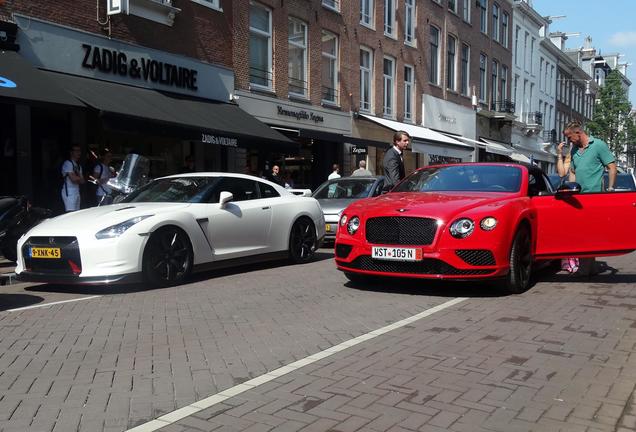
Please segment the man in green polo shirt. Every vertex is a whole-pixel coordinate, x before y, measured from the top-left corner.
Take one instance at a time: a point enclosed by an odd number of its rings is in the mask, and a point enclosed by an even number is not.
[[[606,143],[600,139],[589,136],[584,132],[580,123],[576,122],[571,122],[566,127],[564,134],[574,145],[570,168],[569,181],[575,181],[581,185],[581,192],[603,192],[603,175],[607,168],[609,180],[607,190],[613,192],[617,171],[614,155],[610,151]]]
[[[607,191],[613,191],[617,172],[615,158],[604,141],[587,135],[579,122],[571,122],[566,127],[564,134],[573,144],[569,177],[569,181],[575,181],[581,185],[581,192],[603,192],[603,175],[606,168],[608,171],[608,184]],[[579,258],[579,270],[575,274],[581,276],[591,276],[597,274],[601,271],[595,258]]]

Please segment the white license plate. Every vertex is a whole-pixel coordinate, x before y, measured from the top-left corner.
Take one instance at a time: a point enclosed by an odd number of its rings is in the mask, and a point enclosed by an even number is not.
[[[372,249],[372,258],[384,260],[405,261],[421,261],[423,257],[422,249],[418,248],[407,248],[385,247],[374,246]]]

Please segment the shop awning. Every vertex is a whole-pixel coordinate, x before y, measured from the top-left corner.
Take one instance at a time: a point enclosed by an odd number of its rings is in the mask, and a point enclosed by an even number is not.
[[[525,155],[521,153],[516,152],[512,152],[510,155],[511,159],[513,159],[515,161],[525,163],[531,163],[531,159]]]
[[[472,146],[428,128],[377,117],[363,114],[359,116],[395,131],[402,130],[408,133],[411,137],[413,141],[422,141],[434,143],[438,143],[455,146],[462,148],[470,148],[472,151]]]
[[[484,138],[480,138],[485,144],[485,148],[487,152],[501,155],[510,156],[513,160],[517,160],[511,157],[514,151],[513,147],[510,145],[502,142]]]
[[[514,147],[516,153],[524,156],[530,161],[535,160],[539,160],[554,163],[556,159],[556,155],[544,150],[543,148],[531,148],[524,146],[518,145]]]
[[[141,88],[81,77],[51,72],[42,72],[48,77],[86,104],[108,115],[124,116],[127,124],[132,119],[138,119],[144,122],[153,122],[194,131],[192,135],[185,134],[184,138],[216,144],[234,146],[241,145],[241,141],[274,141],[291,144],[293,142],[233,104],[193,98],[185,96],[165,93],[150,89]],[[110,120],[108,126],[117,128],[116,121]]]
[[[79,107],[85,107],[85,105],[46,76],[44,72],[40,71],[16,52],[12,51],[0,51],[0,98],[8,98],[19,101],[37,102],[41,103],[65,105]]]

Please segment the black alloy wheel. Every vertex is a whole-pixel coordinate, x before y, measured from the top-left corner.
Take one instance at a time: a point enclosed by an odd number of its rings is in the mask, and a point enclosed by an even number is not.
[[[313,222],[309,219],[304,217],[299,219],[293,224],[290,235],[289,246],[289,257],[293,263],[307,263],[313,256],[317,247],[317,240],[316,231]]]
[[[524,292],[529,288],[532,269],[533,259],[531,249],[531,237],[529,231],[526,227],[521,227],[516,233],[512,243],[509,260],[510,270],[504,284],[504,290],[511,294],[519,294]]]
[[[191,245],[187,235],[181,230],[175,227],[165,227],[154,232],[151,236],[149,240],[144,253],[143,266],[143,271],[145,279],[154,285],[163,286],[175,285],[184,281],[189,275],[192,269],[193,261],[193,254]]]

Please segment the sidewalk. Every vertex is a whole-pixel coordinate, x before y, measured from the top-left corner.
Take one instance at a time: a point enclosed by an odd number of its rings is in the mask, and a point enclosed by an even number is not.
[[[17,282],[15,278],[15,274],[14,272],[16,264],[13,262],[7,260],[3,257],[0,257],[0,285],[7,285],[12,284]]]

